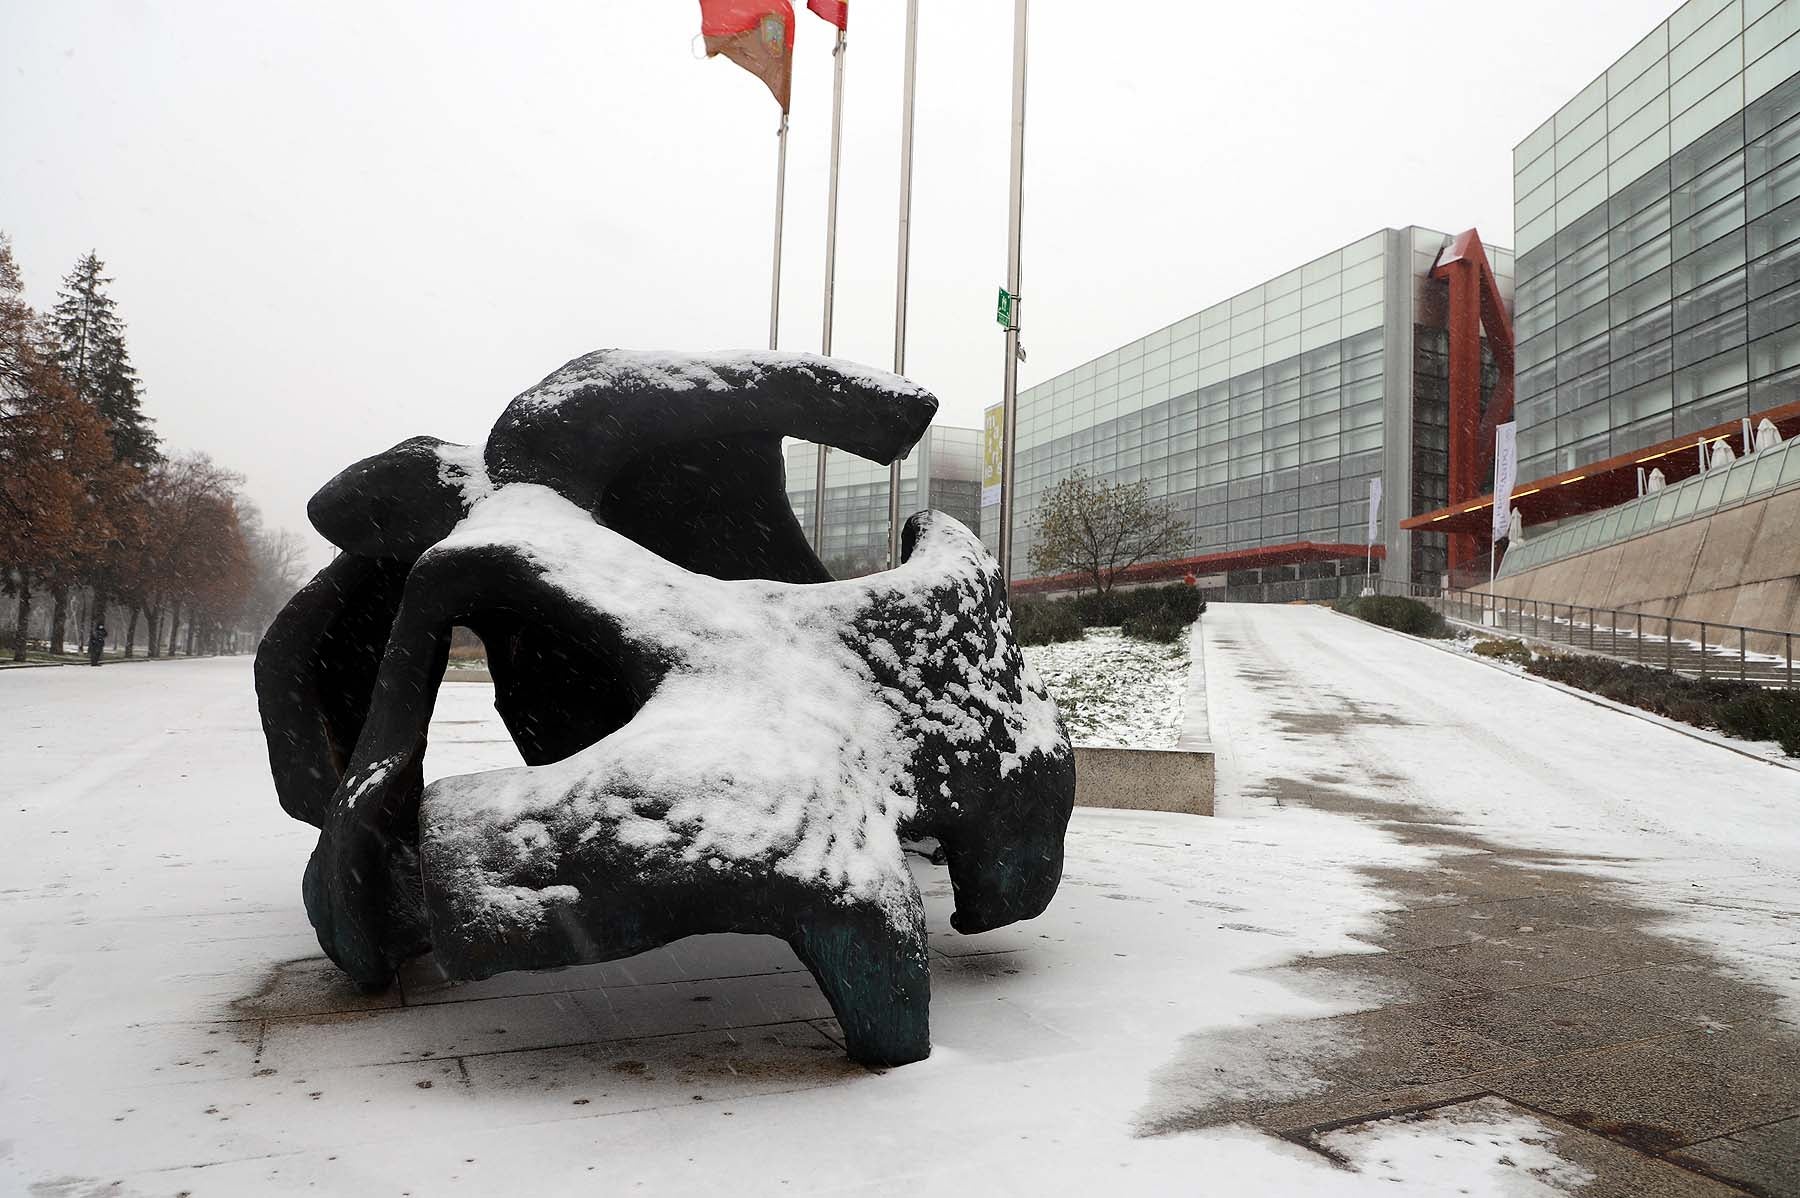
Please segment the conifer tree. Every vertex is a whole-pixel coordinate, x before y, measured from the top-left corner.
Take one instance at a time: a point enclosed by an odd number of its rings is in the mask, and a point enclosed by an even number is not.
[[[93,405],[108,426],[117,460],[145,468],[160,458],[151,419],[143,413],[139,380],[126,346],[124,325],[106,288],[113,280],[103,275],[104,264],[93,250],[81,258],[63,281],[50,321],[56,340],[56,361],[70,382],[78,398]]]

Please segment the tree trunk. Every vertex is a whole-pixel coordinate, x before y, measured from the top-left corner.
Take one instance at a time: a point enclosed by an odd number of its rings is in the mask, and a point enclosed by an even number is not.
[[[191,657],[195,654],[196,632],[196,622],[192,614],[190,615],[186,631],[184,654]]]
[[[31,595],[27,570],[21,568],[19,573],[17,618],[16,622],[13,659],[16,663],[26,661],[26,644],[31,603]]]
[[[176,654],[179,646],[178,636],[180,625],[179,617],[180,613],[179,600],[171,601],[169,619],[169,634],[166,652],[167,656],[172,657]]]
[[[51,594],[51,600],[53,605],[50,635],[50,649],[53,654],[59,655],[63,653],[66,630],[66,623],[69,598],[66,586],[53,587]]]
[[[151,659],[157,659],[160,655],[160,604],[153,600],[148,606],[146,611],[147,627],[147,656]]]
[[[123,656],[129,660],[133,655],[136,625],[138,621],[139,611],[138,607],[134,605],[129,607],[125,635]]]

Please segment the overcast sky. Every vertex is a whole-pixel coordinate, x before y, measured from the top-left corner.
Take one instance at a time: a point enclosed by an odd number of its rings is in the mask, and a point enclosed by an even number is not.
[[[90,246],[107,261],[156,426],[170,449],[204,451],[242,473],[269,523],[305,531],[305,499],[344,464],[417,433],[478,442],[508,399],[570,358],[593,348],[750,349],[765,345],[777,107],[759,82],[724,60],[697,57],[698,6],[689,0],[571,0],[555,3],[0,0],[0,227],[12,233],[32,301],[47,307],[61,274]],[[1032,7],[1023,283],[1026,386],[1382,226],[1478,227],[1488,242],[1511,245],[1511,147],[1674,8],[1674,0],[1517,0],[1490,6],[1427,0],[1083,3],[1039,0]],[[1012,4],[1002,0],[922,0],[908,374],[940,395],[943,419],[972,425],[1000,395],[1003,349],[992,307],[1004,275]],[[848,65],[834,351],[881,367],[891,364],[903,0],[856,0]],[[794,85],[781,346],[819,349],[832,27],[801,11]]]

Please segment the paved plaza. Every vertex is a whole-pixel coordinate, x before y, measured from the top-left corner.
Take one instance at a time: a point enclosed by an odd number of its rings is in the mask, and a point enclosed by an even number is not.
[[[1078,810],[1062,890],[1041,919],[968,938],[947,930],[948,878],[919,860],[933,933],[932,1058],[878,1073],[848,1063],[829,1009],[784,944],[765,938],[702,936],[614,964],[453,985],[421,960],[385,995],[355,993],[320,954],[299,902],[299,878],[314,835],[275,807],[245,658],[21,671],[0,677],[0,718],[21,743],[0,790],[0,841],[15,848],[0,888],[0,1192],[36,1194],[457,1193],[889,1193],[939,1185],[1012,1193],[1630,1194],[1800,1194],[1800,775],[1320,609],[1218,605],[1204,618],[1204,694],[1219,768],[1218,817]],[[516,762],[482,682],[447,684],[435,714],[428,777]]]

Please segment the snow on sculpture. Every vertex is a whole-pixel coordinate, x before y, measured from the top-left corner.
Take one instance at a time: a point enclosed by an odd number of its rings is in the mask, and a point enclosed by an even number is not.
[[[898,569],[834,583],[811,552],[785,499],[779,446],[784,435],[812,438],[886,463],[905,451],[928,426],[937,401],[903,378],[805,354],[687,356],[600,351],[573,361],[510,403],[480,450],[418,437],[345,469],[308,506],[316,527],[344,551],[282,611],[257,654],[257,691],[278,795],[287,812],[322,829],[302,890],[324,951],[361,986],[385,988],[398,962],[430,950],[453,978],[617,959],[698,932],[758,932],[786,938],[829,998],[856,1060],[895,1065],[928,1055],[928,969],[923,908],[900,842],[934,836],[949,863],[956,929],[968,934],[1039,915],[1057,890],[1074,785],[1073,755],[1056,709],[1016,646],[996,563],[956,520],[927,511],[907,522]],[[422,784],[427,727],[454,625],[473,628],[486,644],[498,708],[527,765]]]

